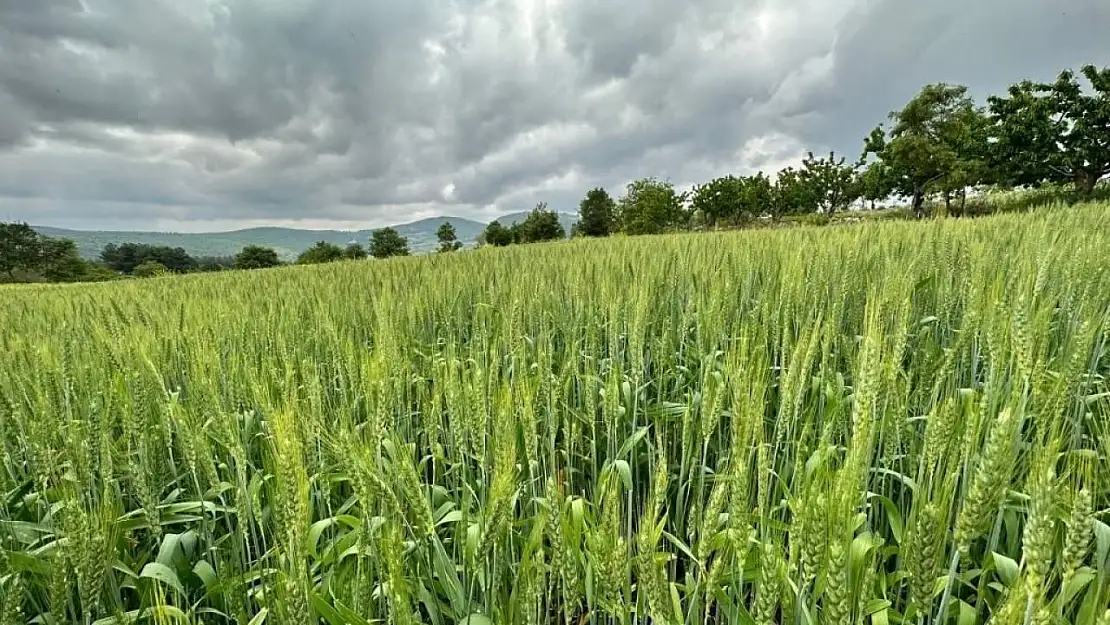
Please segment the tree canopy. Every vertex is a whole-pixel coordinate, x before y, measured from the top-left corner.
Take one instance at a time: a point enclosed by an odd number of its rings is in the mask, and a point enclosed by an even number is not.
[[[236,256],[235,263],[235,269],[259,269],[279,266],[281,262],[275,250],[271,248],[254,245],[244,247]]]
[[[397,256],[405,256],[409,255],[408,241],[394,229],[389,227],[378,229],[373,231],[370,244],[370,253],[374,258],[382,259]]]
[[[965,86],[940,83],[926,86],[900,110],[889,114],[893,124],[888,136],[879,125],[865,141],[865,153],[877,156],[888,169],[894,192],[911,199],[913,212],[921,217],[926,196],[937,191],[953,189],[957,180],[966,185],[974,182],[967,174],[978,169],[974,162],[981,157],[977,150],[969,150],[984,125],[981,111],[977,109]]]
[[[989,96],[988,101],[990,125],[988,132],[992,143],[990,166],[1008,185],[1037,185],[1049,182],[1072,182],[1081,193],[1089,194],[1099,180],[1110,174],[1110,68],[1099,69],[1092,65],[1085,65],[1079,73],[1090,83],[1085,92],[1076,73],[1071,70],[1062,71],[1054,83],[1036,83],[1026,80],[1011,86],[1005,96]]]
[[[575,234],[580,236],[597,237],[608,236],[614,229],[613,219],[616,208],[616,203],[605,189],[600,186],[589,190],[579,206],[579,220],[575,225]]]
[[[437,230],[437,239],[440,245],[438,251],[441,253],[452,252],[462,248],[463,244],[457,240],[457,236],[455,228],[448,220],[441,224]]]
[[[556,212],[548,209],[546,203],[541,202],[535,206],[526,219],[522,222],[515,237],[515,241],[519,243],[530,243],[566,239],[566,233],[560,222]]]
[[[626,193],[618,202],[618,219],[622,231],[629,235],[648,234],[656,234],[681,229],[687,224],[689,216],[685,208],[686,193],[677,192],[672,182],[649,177],[633,181],[626,186]]]
[[[480,238],[486,244],[497,247],[511,245],[514,241],[514,236],[511,230],[506,228],[498,221],[494,220],[487,225]]]
[[[297,264],[315,264],[335,262],[344,258],[344,250],[337,245],[326,241],[319,241],[311,247],[300,254],[297,259]]]

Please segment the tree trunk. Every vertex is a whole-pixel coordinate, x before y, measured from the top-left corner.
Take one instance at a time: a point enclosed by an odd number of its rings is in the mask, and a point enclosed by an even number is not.
[[[966,210],[966,188],[961,189],[961,197],[959,213],[961,217],[965,214]]]
[[[871,200],[870,201],[870,210],[873,211],[875,210],[875,200],[873,199]]]
[[[1082,197],[1089,197],[1093,192],[1097,179],[1093,172],[1088,170],[1080,170],[1075,173],[1074,181],[1077,189]]]
[[[923,206],[924,200],[924,196],[921,190],[916,190],[913,195],[912,206],[915,217],[919,219],[924,218],[924,210]]]
[[[944,190],[945,212],[945,216],[951,216],[951,192],[948,190]]]

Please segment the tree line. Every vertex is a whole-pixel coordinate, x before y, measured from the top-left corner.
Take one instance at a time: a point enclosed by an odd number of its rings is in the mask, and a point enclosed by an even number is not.
[[[614,200],[604,188],[592,188],[581,202],[571,236],[593,236],[653,234],[700,228],[739,227],[761,218],[776,221],[787,215],[832,216],[861,201],[867,209],[896,198],[906,201],[912,217],[925,217],[931,203],[951,217],[965,215],[969,191],[976,189],[1025,189],[1053,185],[1065,187],[1074,198],[1089,198],[1110,171],[1110,69],[1086,65],[1078,71],[1064,70],[1050,83],[1023,80],[1010,86],[1005,94],[988,96],[985,106],[975,103],[966,86],[943,83],[929,84],[866,136],[860,156],[850,163],[844,156],[807,154],[797,166],[788,166],[772,176],[760,171],[753,175],[726,175],[680,192],[671,181],[648,177],[628,183],[622,196]],[[248,245],[233,257],[192,257],[182,249],[133,243],[105,246],[97,263],[80,258],[73,241],[44,237],[25,224],[0,222],[0,281],[57,281],[100,280],[125,275],[142,276],[203,271],[273,267],[283,264],[274,249]],[[555,212],[540,202],[524,221],[506,226],[494,220],[479,236],[479,245],[501,246],[563,239],[567,236]],[[408,240],[391,227],[373,231],[368,250],[356,242],[344,247],[322,241],[300,254],[297,264],[409,255]],[[439,253],[461,249],[453,226],[447,221],[438,229]]]
[[[154,277],[159,275],[269,268],[285,265],[274,248],[256,245],[244,246],[235,256],[192,256],[183,248],[130,242],[105,245],[96,260],[86,260],[80,256],[75,242],[69,239],[47,237],[39,233],[26,223],[0,223],[0,282],[69,282],[109,280],[124,277]],[[294,264],[311,264],[409,255],[408,240],[392,228],[374,230],[367,248],[355,241],[343,247],[321,240],[299,255]],[[454,251],[462,247],[451,224],[446,221],[438,230],[441,251]]]
[[[850,163],[844,156],[807,154],[798,166],[787,166],[772,177],[761,171],[749,176],[726,175],[682,192],[666,179],[646,178],[628,183],[624,195],[615,201],[603,187],[590,190],[580,204],[572,236],[606,236],[613,233],[652,234],[706,227],[741,226],[759,218],[777,220],[788,215],[820,215],[828,218],[858,203],[870,209],[895,198],[905,200],[912,217],[925,217],[931,202],[951,217],[966,214],[968,193],[975,189],[1003,190],[1051,185],[1066,188],[1072,198],[1091,198],[1099,182],[1110,173],[1110,69],[1086,65],[1078,71],[1063,70],[1053,82],[1041,83],[1025,80],[1010,86],[1005,94],[988,96],[985,106],[977,105],[966,86],[938,83],[925,86],[900,110],[894,111],[865,138],[860,156]],[[525,234],[508,230],[495,222],[487,228],[482,241],[496,246],[531,241]]]

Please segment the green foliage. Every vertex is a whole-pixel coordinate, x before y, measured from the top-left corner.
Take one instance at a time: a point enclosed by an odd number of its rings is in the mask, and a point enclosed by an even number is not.
[[[575,224],[574,231],[575,236],[598,237],[609,236],[614,230],[614,215],[617,209],[616,203],[604,188],[597,187],[589,190],[579,206],[579,221]]]
[[[137,266],[132,270],[132,275],[138,278],[147,278],[165,275],[171,273],[169,269],[156,261],[148,260]]]
[[[801,183],[809,187],[808,197],[814,198],[816,209],[829,216],[848,207],[858,197],[859,191],[856,183],[855,168],[846,164],[843,156],[838,161],[831,151],[827,157],[815,158],[811,151],[803,161],[803,168],[800,175]]]
[[[887,200],[894,192],[895,180],[891,169],[884,161],[876,160],[868,164],[857,173],[857,181],[859,196],[870,203],[870,208],[874,211],[876,202]]]
[[[235,257],[235,269],[259,269],[279,266],[281,263],[275,250],[260,246],[245,246]]]
[[[319,241],[311,247],[300,254],[297,259],[297,264],[317,264],[334,262],[344,259],[344,249],[335,244],[324,241]]]
[[[514,234],[512,230],[505,228],[499,221],[495,220],[488,224],[481,237],[482,243],[497,247],[512,245],[515,241]]]
[[[40,257],[40,244],[38,234],[25,223],[10,223],[0,222],[0,272],[7,273],[9,280],[14,280],[16,270],[30,271],[38,265]]]
[[[1107,139],[1110,127],[1110,69],[1086,65],[1080,71],[1090,85],[1084,90],[1075,71],[1064,70],[1052,84],[1036,83],[1026,80],[1011,86],[1006,96],[989,96],[988,101],[991,125],[989,132],[994,141],[991,147],[991,165],[1001,181],[1011,185],[1036,185],[1048,182],[1071,182],[1084,194],[1090,194],[1099,180],[1110,173],[1110,143]]]
[[[0,223],[0,281],[10,282],[23,281],[73,282],[92,279],[99,276],[93,265],[80,258],[75,243],[67,239],[58,239],[40,235],[25,223]]]
[[[548,209],[546,203],[541,202],[530,212],[528,216],[518,227],[514,223],[514,243],[530,243],[559,240],[566,238],[566,233],[559,220],[558,214],[554,211]]]
[[[772,194],[771,215],[776,219],[784,215],[793,215],[813,212],[816,208],[818,200],[815,195],[815,188],[809,184],[802,172],[788,166],[779,172],[776,178]]]
[[[384,263],[339,264],[64,288],[7,285],[0,290],[0,446],[0,618],[17,623],[415,623],[672,624],[1103,624],[1110,599],[1110,480],[1110,275],[1105,269],[1107,205],[1085,205],[976,219],[587,240]]]
[[[940,83],[926,86],[901,110],[889,114],[893,124],[888,137],[880,127],[875,128],[865,142],[865,154],[875,154],[886,166],[892,179],[894,192],[911,199],[914,213],[922,217],[925,197],[930,194],[945,189],[949,191],[979,183],[977,175],[982,169],[975,163],[983,157],[981,135],[985,126],[982,112],[976,108],[965,86]]]
[[[343,250],[343,258],[350,260],[365,260],[368,256],[368,251],[360,244],[356,242],[354,243],[349,243]]]
[[[687,225],[690,217],[685,208],[686,194],[677,192],[672,182],[659,180],[654,178],[645,178],[628,183],[625,195],[620,198],[617,206],[618,220],[622,232],[632,235],[655,234],[679,230]]]
[[[449,222],[445,222],[437,229],[437,238],[440,245],[438,251],[442,253],[457,251],[463,247],[462,243],[458,241],[454,226]]]
[[[133,243],[125,243],[121,245],[110,244],[105,246],[100,255],[101,262],[109,268],[125,274],[131,274],[137,266],[147,262],[155,262],[166,267],[171,271],[181,273],[192,271],[197,268],[197,261],[190,256],[183,248],[171,248],[167,246],[161,246]]]
[[[405,256],[409,255],[408,243],[406,238],[400,235],[395,229],[388,227],[374,230],[371,239],[369,253],[375,258],[382,259],[397,256]]]
[[[738,225],[751,220],[760,215],[773,210],[773,186],[768,177],[759,171],[755,176],[741,177],[730,175],[718,178],[704,185],[697,185],[692,189],[690,205],[692,210],[705,223],[711,226],[722,225]]]

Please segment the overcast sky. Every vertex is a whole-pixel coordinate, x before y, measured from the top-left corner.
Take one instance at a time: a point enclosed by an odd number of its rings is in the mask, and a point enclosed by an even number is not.
[[[863,135],[928,82],[966,83],[980,99],[1021,78],[1049,80],[1062,68],[1110,61],[1110,3],[1105,0],[185,0],[0,0],[0,219],[83,229],[221,230],[248,226],[369,227],[443,214],[484,219],[544,202],[571,212],[588,189],[601,184],[616,196],[630,179],[654,175],[684,186],[723,174],[778,170],[809,149],[858,155]]]

